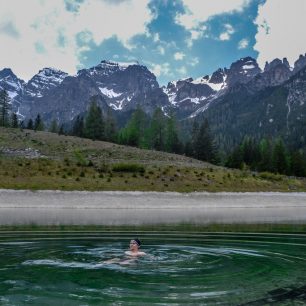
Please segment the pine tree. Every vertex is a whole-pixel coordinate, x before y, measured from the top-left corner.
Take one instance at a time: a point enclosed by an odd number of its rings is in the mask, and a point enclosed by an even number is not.
[[[275,144],[274,146],[273,153],[273,171],[280,174],[285,174],[288,172],[289,168],[288,156],[283,142],[281,139],[278,139]]]
[[[40,114],[39,113],[36,117],[34,125],[34,130],[37,131],[43,131],[44,129],[44,124],[41,118]]]
[[[165,150],[165,132],[166,124],[165,117],[161,109],[162,108],[158,108],[154,111],[148,135],[150,143],[151,148],[156,150],[163,151]]]
[[[182,150],[182,146],[180,142],[178,137],[177,126],[175,118],[173,113],[171,113],[169,117],[166,120],[166,130],[165,149],[167,152],[180,153]]]
[[[218,159],[217,155],[217,151],[213,140],[207,119],[205,119],[202,124],[201,124],[193,144],[193,150],[196,158],[200,160],[206,161],[214,163],[217,163]]]
[[[105,122],[105,140],[115,142],[117,138],[117,127],[116,122],[112,114],[110,109],[109,109],[106,115]]]
[[[11,127],[13,128],[17,128],[19,127],[19,123],[18,118],[16,113],[12,113],[11,120]]]
[[[79,114],[74,122],[72,129],[72,135],[79,137],[83,137],[84,135],[84,121],[83,116],[79,116]]]
[[[239,169],[243,169],[244,162],[243,159],[243,153],[240,145],[236,147],[230,155],[229,155],[225,164],[226,167],[235,168]]]
[[[272,146],[271,142],[267,139],[262,139],[259,144],[260,160],[258,164],[258,170],[261,171],[267,171],[271,172],[273,171],[272,158]]]
[[[302,152],[298,150],[299,151],[295,151],[290,154],[291,166],[291,174],[300,177],[305,177],[306,175],[306,161],[305,156]]]
[[[6,90],[1,90],[0,93],[0,126],[8,126],[9,124],[9,115],[10,103],[10,99],[8,94]]]
[[[33,120],[31,119],[30,118],[27,124],[27,127],[25,128],[32,130],[33,130]]]
[[[65,133],[64,127],[63,124],[61,124],[58,131],[58,135],[64,135]]]
[[[58,125],[57,120],[55,119],[53,119],[51,123],[49,128],[49,132],[54,133],[58,133],[59,128]]]
[[[139,105],[138,105],[136,109],[133,113],[130,120],[128,122],[125,127],[120,131],[119,136],[120,143],[126,144],[132,146],[141,147],[145,147],[145,132],[147,125],[147,120],[146,115]]]
[[[95,140],[103,140],[104,138],[104,125],[101,108],[98,105],[94,96],[91,100],[90,106],[88,112],[85,122],[84,131],[85,137]]]

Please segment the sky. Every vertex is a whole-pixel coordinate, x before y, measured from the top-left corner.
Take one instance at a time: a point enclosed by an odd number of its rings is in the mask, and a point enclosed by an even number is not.
[[[261,68],[273,59],[286,57],[292,66],[299,55],[306,53],[306,0],[300,0],[0,0],[0,69],[11,68],[18,77],[27,81],[45,67],[53,67],[74,75],[79,69],[92,67],[104,60],[119,62],[139,62],[155,74],[159,83],[163,85],[170,81],[188,77],[197,78],[213,72],[219,68],[229,67],[231,63],[243,57],[250,56],[256,58]]]

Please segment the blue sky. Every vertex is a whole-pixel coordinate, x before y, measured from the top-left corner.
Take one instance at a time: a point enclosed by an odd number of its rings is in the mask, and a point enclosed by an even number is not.
[[[242,57],[249,56],[255,57],[263,68],[264,61],[270,61],[277,57],[287,57],[291,65],[298,56],[306,52],[304,18],[306,14],[306,0],[173,0],[28,0],[24,1],[14,0],[0,0],[0,44],[8,47],[0,50],[0,68],[9,67],[20,77],[27,80],[44,67],[54,67],[74,75],[78,69],[91,67],[98,64],[103,59],[122,62],[138,61],[155,73],[160,84],[164,85],[169,81],[191,76],[195,78],[211,73],[220,67],[229,67],[231,63]],[[25,17],[23,5],[29,13]]]

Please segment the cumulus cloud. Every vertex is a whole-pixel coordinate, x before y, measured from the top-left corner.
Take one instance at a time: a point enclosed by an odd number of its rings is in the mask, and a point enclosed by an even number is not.
[[[174,55],[174,59],[177,60],[183,60],[186,55],[184,53],[180,52],[176,52]]]
[[[165,48],[162,46],[158,46],[157,49],[158,53],[162,55],[166,54],[165,53]]]
[[[189,59],[188,64],[189,62],[189,65],[193,67],[199,64],[199,58],[198,57],[194,57],[194,58]]]
[[[226,24],[224,25],[225,31],[220,34],[219,39],[224,41],[225,40],[230,40],[231,35],[235,32],[233,28],[230,24]]]
[[[192,46],[192,41],[197,39],[201,37],[205,32],[206,28],[203,24],[205,22],[211,17],[222,14],[227,13],[241,12],[250,2],[250,0],[218,0],[210,1],[188,0],[181,0],[185,8],[185,13],[178,13],[176,16],[176,23],[185,27],[185,29],[189,31],[191,36],[190,41],[188,41],[188,46]]]
[[[84,1],[58,0],[47,1],[33,0],[22,1],[18,0],[0,0],[0,41],[2,46],[0,60],[0,68],[9,67],[19,76],[27,80],[42,68],[53,66],[72,74],[76,72],[76,68],[79,64],[79,53],[86,48],[80,49],[76,41],[77,36],[83,33],[83,46],[92,41],[98,45],[106,39],[116,36],[125,46],[129,48],[129,40],[135,35],[145,33],[147,25],[153,17],[148,6],[149,0],[140,1],[136,0],[116,1],[104,1],[88,0]]]
[[[238,49],[243,49],[247,48],[249,44],[249,40],[247,39],[243,39],[239,41],[238,45]]]
[[[175,70],[179,73],[179,75],[182,77],[186,77],[187,73],[187,70],[185,66],[183,66]]]
[[[170,64],[168,63],[158,64],[154,64],[153,63],[149,64],[150,68],[152,69],[150,69],[157,77],[164,76],[172,76],[171,70],[170,68]]]
[[[299,55],[306,52],[305,30],[306,22],[305,18],[306,14],[306,0],[277,1],[267,0],[264,4],[259,7],[258,14],[255,24],[257,25],[258,31],[255,37],[256,41],[255,47],[253,48],[259,52],[258,59],[259,66],[263,67],[266,61],[270,61],[276,58],[280,58],[287,57],[288,61],[292,65]]]

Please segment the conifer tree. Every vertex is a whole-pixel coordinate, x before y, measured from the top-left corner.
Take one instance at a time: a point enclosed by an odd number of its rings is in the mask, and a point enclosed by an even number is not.
[[[95,140],[103,140],[104,138],[104,125],[101,108],[98,105],[94,96],[91,100],[90,106],[86,118],[85,122],[84,131],[85,137]]]
[[[228,158],[225,164],[226,167],[241,169],[243,169],[244,162],[243,159],[243,153],[240,145],[233,150],[233,151],[228,157]]]
[[[218,160],[216,148],[213,140],[207,119],[205,119],[202,123],[194,140],[193,146],[193,150],[197,159],[214,163],[216,163]]]
[[[105,122],[105,140],[114,142],[115,140],[116,142],[117,134],[117,127],[116,122],[112,114],[110,109],[109,109],[106,115]]]
[[[180,153],[181,151],[181,144],[178,137],[177,127],[175,118],[173,113],[171,113],[169,117],[166,120],[166,130],[165,149],[167,152]]]
[[[41,118],[40,114],[39,113],[36,117],[34,125],[34,130],[37,131],[43,131],[44,129],[44,124]]]
[[[138,105],[136,109],[133,113],[130,120],[128,122],[125,127],[120,132],[119,138],[121,143],[133,146],[140,147],[144,147],[145,141],[145,132],[147,125],[147,120],[146,115],[139,105]]]
[[[306,175],[306,161],[305,156],[301,151],[297,150],[298,151],[295,151],[290,154],[291,166],[291,174],[300,177],[305,177]]]
[[[49,132],[54,133],[58,133],[58,129],[59,130],[58,124],[56,119],[53,119],[50,125]]]
[[[161,151],[165,150],[165,132],[166,124],[165,117],[161,109],[162,108],[158,108],[154,111],[148,135],[149,136],[150,144],[151,148],[157,150]]]
[[[262,139],[259,144],[260,160],[258,164],[258,170],[261,171],[273,171],[272,158],[272,146],[271,141],[270,141],[267,139]]]
[[[11,127],[13,128],[17,128],[19,127],[19,123],[18,118],[16,113],[12,113],[11,120]]]
[[[83,116],[78,115],[75,121],[74,122],[72,129],[72,135],[79,137],[84,137],[84,121]]]
[[[288,156],[283,142],[281,139],[278,139],[275,144],[274,146],[273,153],[273,171],[277,173],[284,174],[285,174],[288,172],[289,166]]]
[[[10,103],[10,99],[8,94],[6,90],[1,90],[0,93],[0,126],[8,126],[9,124],[9,115]]]
[[[33,122],[33,120],[31,119],[29,119],[27,125],[27,127],[25,128],[33,130],[33,125],[34,127]]]

